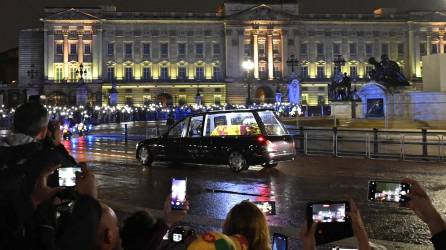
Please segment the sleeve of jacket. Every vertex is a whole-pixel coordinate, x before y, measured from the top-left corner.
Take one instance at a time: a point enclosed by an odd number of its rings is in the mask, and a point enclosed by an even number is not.
[[[61,236],[58,240],[59,247],[63,250],[69,250],[86,249],[84,250],[94,249],[98,226],[101,218],[102,210],[99,202],[90,196],[80,195],[76,201],[70,218],[67,219],[65,227]]]
[[[435,249],[438,250],[442,250],[446,249],[446,230],[443,230],[432,237],[431,240],[433,244]]]

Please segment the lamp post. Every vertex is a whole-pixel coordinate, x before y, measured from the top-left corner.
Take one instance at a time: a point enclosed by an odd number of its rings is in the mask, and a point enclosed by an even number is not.
[[[289,59],[286,61],[287,65],[291,66],[292,73],[296,72],[295,71],[295,67],[299,66],[298,65],[299,61],[293,54],[291,55],[290,55]]]
[[[251,59],[246,59],[242,64],[243,69],[246,70],[246,80],[248,88],[248,95],[246,103],[248,105],[252,104],[251,103],[251,81],[250,83],[251,70],[255,69],[254,68],[254,64]]]
[[[342,66],[344,66],[346,62],[342,55],[338,55],[340,54],[336,55],[335,56],[333,60],[333,62],[335,66],[335,70],[334,75],[338,74],[336,73],[341,73],[342,71],[341,65]]]
[[[76,70],[76,74],[79,74],[80,76],[80,81],[82,82],[84,80],[83,76],[87,74],[87,70],[84,70],[84,68],[83,64],[80,64],[79,69],[80,70]]]

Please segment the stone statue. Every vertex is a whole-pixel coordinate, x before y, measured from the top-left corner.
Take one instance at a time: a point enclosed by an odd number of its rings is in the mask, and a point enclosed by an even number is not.
[[[372,57],[368,60],[370,64],[374,65],[375,69],[372,70],[369,74],[371,79],[377,82],[391,87],[394,86],[398,87],[401,86],[408,86],[410,85],[406,78],[402,72],[399,66],[396,62],[389,59],[387,55],[381,55],[381,62],[377,62],[375,58]]]
[[[289,103],[292,104],[300,104],[301,93],[300,92],[300,81],[297,79],[293,79],[288,85],[288,95]]]
[[[329,87],[328,91],[329,99],[335,101],[344,101],[351,100],[352,96],[351,84],[352,80],[351,79],[347,74],[347,73],[342,74],[341,72],[338,72],[334,77]]]

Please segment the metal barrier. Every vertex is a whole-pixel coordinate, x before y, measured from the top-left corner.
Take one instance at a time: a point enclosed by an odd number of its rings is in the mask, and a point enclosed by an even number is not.
[[[381,130],[375,129],[351,129],[335,128],[306,128],[300,127],[298,135],[294,138],[299,141],[298,146],[298,151],[308,155],[332,155],[336,157],[357,157],[373,159],[388,159],[411,160],[428,160],[442,162],[445,160],[445,149],[446,131],[442,130],[429,130],[425,129],[417,130],[399,130],[385,129]]]

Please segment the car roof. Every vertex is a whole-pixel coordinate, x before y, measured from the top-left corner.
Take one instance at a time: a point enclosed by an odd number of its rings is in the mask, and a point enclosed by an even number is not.
[[[274,111],[273,109],[263,108],[261,109],[240,109],[222,110],[216,110],[201,112],[194,114],[191,116],[196,116],[210,114],[228,113],[244,112],[248,112],[257,111],[255,112],[262,111]]]

